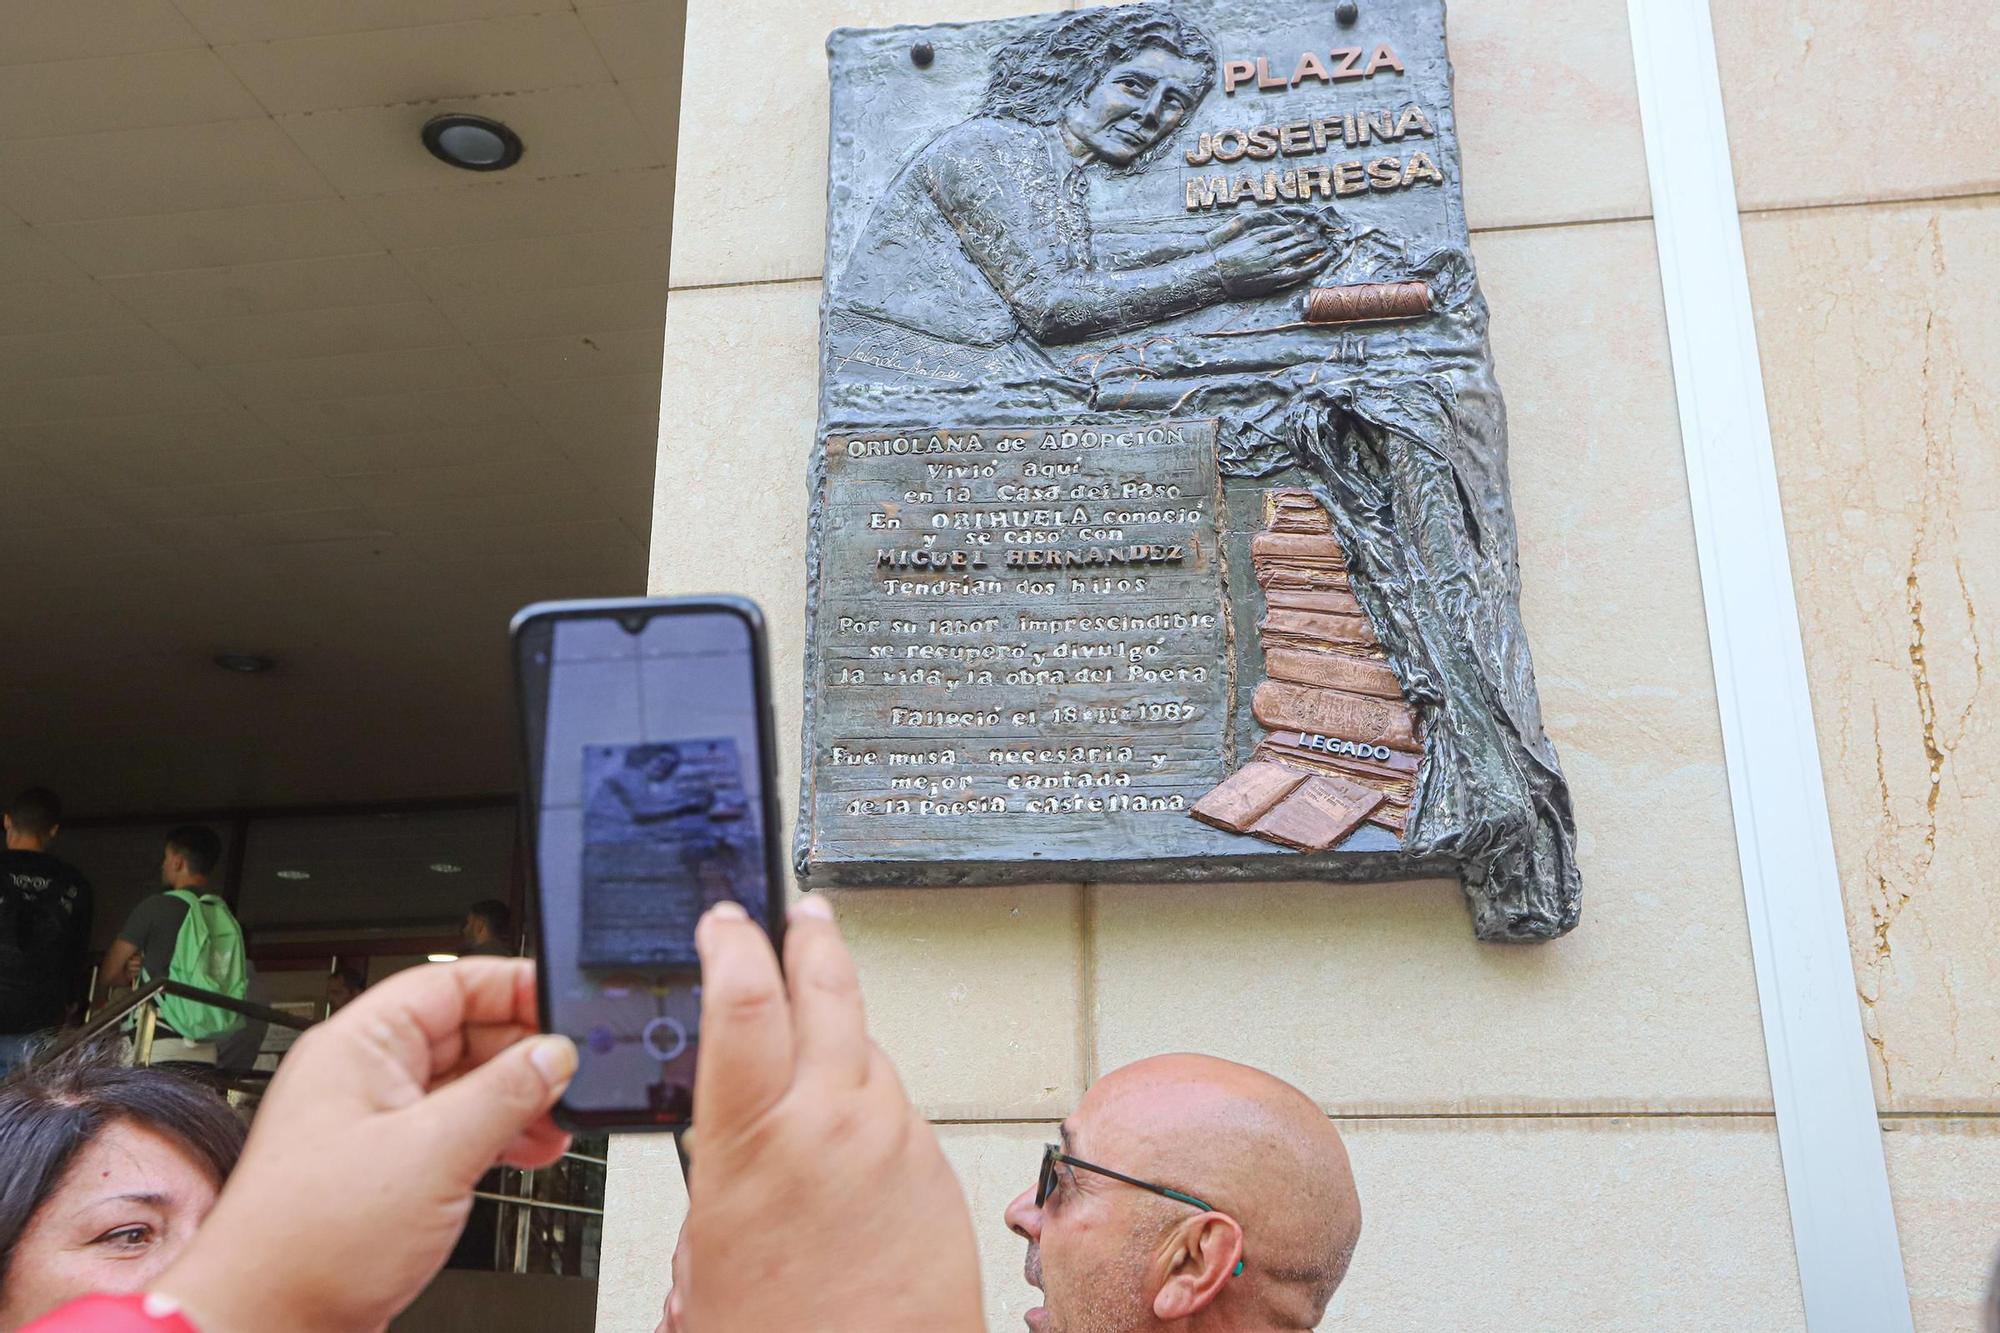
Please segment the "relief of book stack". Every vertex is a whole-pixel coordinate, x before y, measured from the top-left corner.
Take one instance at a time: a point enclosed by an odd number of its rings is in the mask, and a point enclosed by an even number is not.
[[[1266,734],[1249,762],[1205,795],[1192,809],[1194,819],[1310,853],[1333,849],[1365,821],[1402,834],[1423,752],[1415,715],[1352,588],[1347,563],[1326,510],[1304,489],[1277,489],[1265,493],[1265,528],[1251,536],[1252,567],[1266,607],[1259,625],[1266,677],[1253,694],[1252,715]]]

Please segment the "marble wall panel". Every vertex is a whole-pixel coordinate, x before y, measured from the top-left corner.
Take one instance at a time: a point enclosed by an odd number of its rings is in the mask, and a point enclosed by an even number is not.
[[[1966,1330],[1986,1330],[1985,1305],[2000,1259],[2000,1122],[1984,1118],[1957,1120],[1917,1119],[1884,1121],[1884,1149],[1917,1333],[1961,1333]]]
[[[1321,1327],[1324,1333],[1448,1328],[1463,1333],[1512,1333],[1526,1329],[1696,1333],[1721,1327],[1779,1333],[1805,1327],[1774,1124],[1760,1117],[1648,1119],[1359,1121],[1342,1124],[1364,1201],[1364,1235],[1352,1269]]]
[[[1363,1200],[1364,1231],[1352,1268],[1320,1327],[1328,1332],[1450,1329],[1467,1333],[1517,1333],[1522,1329],[1643,1331],[1753,1328],[1765,1333],[1804,1328],[1774,1126],[1767,1118],[1656,1118],[1594,1120],[1342,1120]],[[1000,1210],[1031,1181],[1041,1144],[1053,1136],[1052,1124],[943,1126],[940,1135],[967,1191],[980,1244],[990,1329],[1014,1329],[1038,1298],[1022,1276],[1025,1243],[1005,1230]]]
[[[2000,326],[1992,317],[1991,293],[2000,278],[2000,201],[1972,200],[1763,214],[1745,218],[1745,243],[1821,755],[1879,1099],[1885,1110],[2000,1110],[2000,901],[1991,890],[2000,862],[2000,715],[1987,677],[2000,610],[2000,470],[1993,403],[2000,400]]]
[[[2000,36],[2000,9],[1987,0],[1931,0],[1913,5],[1853,3],[1849,0],[1764,0],[1711,6],[1739,204],[1748,209],[1990,193],[2000,187],[2000,66],[1988,56]]]

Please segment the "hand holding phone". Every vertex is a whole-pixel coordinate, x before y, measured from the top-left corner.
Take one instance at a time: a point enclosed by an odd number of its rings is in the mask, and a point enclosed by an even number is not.
[[[569,1041],[536,1034],[533,966],[524,960],[479,958],[405,970],[369,990],[292,1046],[263,1101],[239,1164],[189,1247],[153,1288],[183,1303],[206,1333],[315,1333],[382,1328],[413,1301],[443,1265],[466,1221],[477,1181],[497,1160],[526,1168],[558,1161],[570,1141],[546,1115],[577,1060]]]
[[[930,1126],[908,1100],[893,1065],[868,1036],[857,974],[823,897],[809,896],[794,908],[784,947],[784,977],[763,931],[730,905],[709,911],[696,935],[704,968],[703,1024],[710,1043],[698,1076],[689,1212],[675,1256],[673,1308],[661,1327],[766,1333],[978,1333],[984,1329],[975,1237],[965,1198]]]
[[[568,1128],[596,1130],[670,1129],[690,1121],[701,1038],[702,973],[693,935],[702,912],[722,902],[735,905],[776,940],[782,935],[783,876],[763,625],[755,605],[734,597],[553,603],[528,607],[513,622],[539,935],[541,1018],[546,1030],[570,1036],[582,1063],[556,1114]]]

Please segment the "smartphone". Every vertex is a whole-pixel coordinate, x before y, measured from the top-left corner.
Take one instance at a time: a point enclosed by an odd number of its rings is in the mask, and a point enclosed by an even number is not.
[[[701,973],[694,945],[694,926],[707,907],[735,900],[782,945],[784,892],[765,635],[760,610],[743,598],[708,597],[540,603],[518,612],[511,629],[522,730],[530,866],[539,921],[539,1002],[542,1030],[570,1035],[580,1051],[580,1067],[555,1112],[558,1123],[580,1132],[678,1128],[690,1122],[699,1039]]]

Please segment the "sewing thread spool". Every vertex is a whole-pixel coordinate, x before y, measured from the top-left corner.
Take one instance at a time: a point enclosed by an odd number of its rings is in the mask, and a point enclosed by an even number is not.
[[[1423,280],[1362,284],[1312,288],[1305,293],[1305,322],[1317,324],[1345,324],[1416,318],[1430,313],[1432,307],[1429,287]]]

